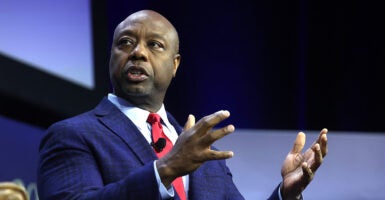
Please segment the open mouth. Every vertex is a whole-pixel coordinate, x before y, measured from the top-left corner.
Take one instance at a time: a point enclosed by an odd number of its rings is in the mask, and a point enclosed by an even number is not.
[[[148,78],[148,76],[144,69],[140,67],[132,66],[134,67],[130,67],[127,71],[127,76],[130,81],[137,82],[143,81]]]

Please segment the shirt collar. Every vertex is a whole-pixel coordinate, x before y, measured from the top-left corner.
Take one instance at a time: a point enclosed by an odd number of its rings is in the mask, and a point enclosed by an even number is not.
[[[146,122],[149,114],[150,112],[146,110],[136,107],[124,99],[119,97],[112,93],[108,93],[108,100],[110,101],[120,110],[131,120],[136,124]],[[164,124],[167,126],[170,124],[168,120],[167,115],[164,104],[162,104],[161,108],[155,113],[159,114]]]

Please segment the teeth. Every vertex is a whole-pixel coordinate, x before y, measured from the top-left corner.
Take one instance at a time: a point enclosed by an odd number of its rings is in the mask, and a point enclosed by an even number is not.
[[[139,71],[130,71],[131,74],[138,75],[143,74]]]

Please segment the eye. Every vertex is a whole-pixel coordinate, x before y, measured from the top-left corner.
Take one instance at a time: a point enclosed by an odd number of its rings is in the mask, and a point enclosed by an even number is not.
[[[130,38],[125,37],[120,39],[119,40],[117,45],[121,48],[130,47],[134,45],[134,40]]]
[[[161,42],[157,41],[151,41],[147,44],[153,49],[158,50],[164,50],[164,46]]]

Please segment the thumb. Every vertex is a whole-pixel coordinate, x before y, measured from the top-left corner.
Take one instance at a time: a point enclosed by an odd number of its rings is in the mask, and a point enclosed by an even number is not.
[[[187,121],[185,124],[184,129],[184,131],[191,128],[191,127],[195,125],[195,116],[191,114],[189,114]]]
[[[296,139],[294,143],[293,147],[291,151],[292,154],[300,153],[302,150],[305,144],[306,139],[306,135],[302,132],[299,132],[297,135]]]

